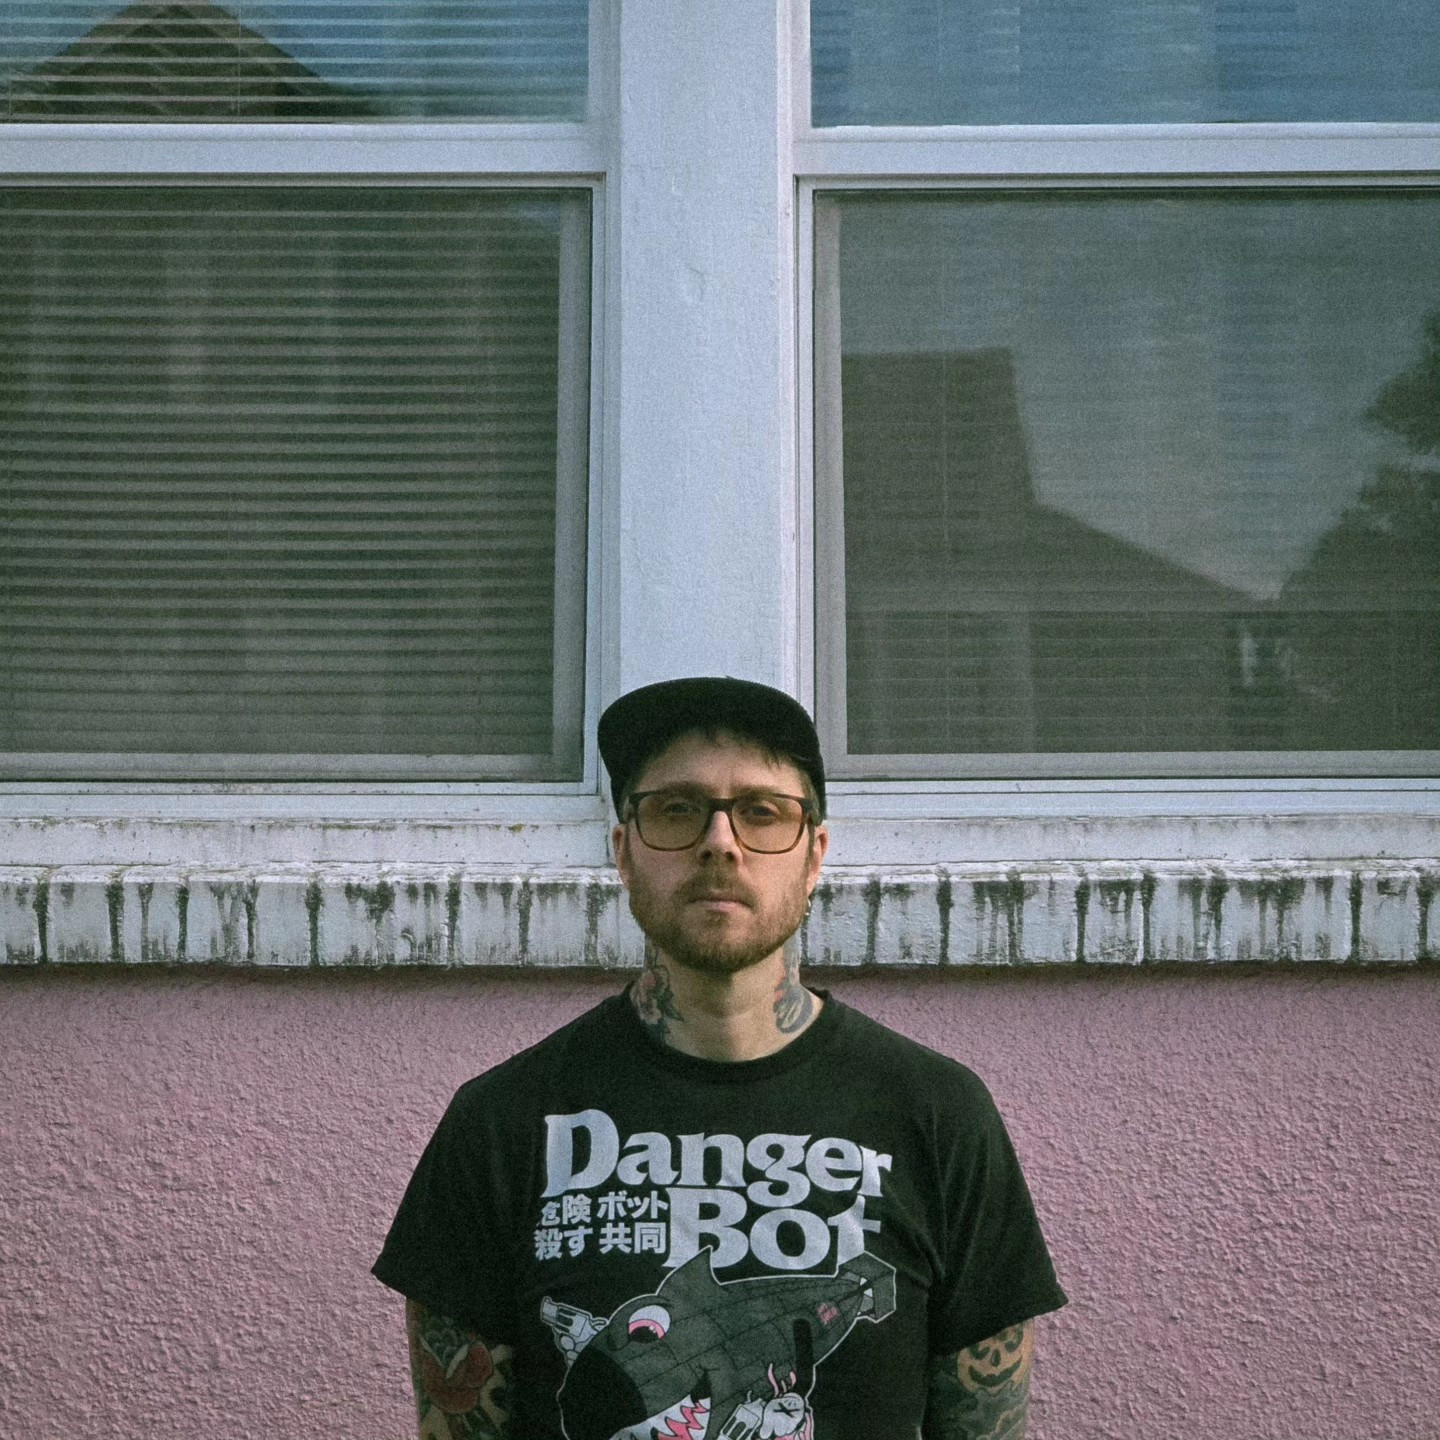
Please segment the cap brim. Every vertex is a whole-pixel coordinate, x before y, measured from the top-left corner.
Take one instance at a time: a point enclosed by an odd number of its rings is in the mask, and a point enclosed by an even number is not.
[[[809,715],[796,699],[770,686],[731,677],[686,677],[641,687],[618,698],[602,713],[598,728],[599,748],[607,769],[617,810],[638,766],[675,737],[691,729],[728,729],[793,757],[813,782],[823,813],[824,799],[824,774],[817,733]]]

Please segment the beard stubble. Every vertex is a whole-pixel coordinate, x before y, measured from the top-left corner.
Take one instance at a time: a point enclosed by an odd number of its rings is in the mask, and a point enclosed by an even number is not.
[[[640,876],[632,877],[628,895],[629,909],[650,944],[679,966],[710,976],[730,976],[762,962],[783,947],[803,922],[809,898],[802,874],[791,887],[777,896],[771,904],[759,908],[752,898],[750,912],[755,921],[743,938],[729,939],[722,934],[706,936],[703,915],[690,914],[684,886],[669,899],[657,896]]]

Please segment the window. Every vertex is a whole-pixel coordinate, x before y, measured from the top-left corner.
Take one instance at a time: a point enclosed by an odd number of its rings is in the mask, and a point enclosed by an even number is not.
[[[584,4],[508,1],[459,10],[393,3],[362,23],[323,3],[61,6],[36,0],[7,14],[5,112],[44,160],[115,139],[125,149],[84,183],[51,171],[0,192],[0,332],[7,482],[0,498],[0,751],[8,774],[49,778],[576,780],[582,767],[593,184],[563,172],[583,171],[589,42]],[[416,173],[387,174],[397,152]]]
[[[1200,0],[1180,6],[1172,0],[1078,0],[1062,5],[995,0],[811,0],[813,124],[818,127],[855,126],[1158,124],[1176,123],[1434,121],[1440,90],[1440,31],[1429,0],[1389,0],[1382,8],[1343,0]]]
[[[813,113],[808,150],[813,238],[819,710],[836,773],[858,777],[1400,775],[1432,772],[1440,741],[1440,192],[1432,182],[1440,103],[1440,27],[1431,11],[1395,6],[1354,45],[1337,7],[1095,5],[1016,12],[1013,6],[852,5],[816,0],[812,8]]]
[[[113,0],[10,0],[0,30],[5,119],[58,121],[347,121],[431,118],[577,120],[585,118],[588,74],[588,8],[585,0],[471,0],[462,7],[393,0],[362,7],[337,7],[320,0],[240,0],[118,4]]]

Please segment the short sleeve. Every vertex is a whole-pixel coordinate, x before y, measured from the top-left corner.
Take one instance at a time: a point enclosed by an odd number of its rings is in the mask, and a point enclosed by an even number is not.
[[[996,1107],[983,1083],[967,1072],[971,1090],[963,1105],[969,1122],[952,1139],[951,1159],[945,1179],[947,1213],[944,1221],[943,1277],[931,1296],[931,1354],[948,1354],[969,1347],[1009,1327],[1065,1305],[1067,1297],[1058,1282],[1019,1162]]]
[[[514,1285],[505,1191],[505,1168],[497,1137],[484,1122],[473,1081],[456,1094],[418,1162],[372,1272],[383,1283],[440,1314],[473,1327],[491,1343],[506,1341],[514,1324],[506,1303]]]

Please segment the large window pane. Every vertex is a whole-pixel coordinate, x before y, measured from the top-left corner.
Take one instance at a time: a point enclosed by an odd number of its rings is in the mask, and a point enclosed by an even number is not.
[[[397,0],[192,0],[119,6],[112,0],[8,0],[0,10],[0,118],[13,120],[214,121],[388,120],[410,118],[583,120],[587,94],[588,0],[465,0],[464,4]]]
[[[0,462],[0,749],[20,773],[222,774],[564,776],[578,771],[587,373],[589,192],[313,186],[289,187],[23,187],[0,192]]]
[[[1440,8],[1431,0],[1191,0],[918,0],[811,0],[813,124],[821,125],[1041,124],[1290,121],[1440,121]]]
[[[1121,752],[1136,771],[1223,770],[1244,752],[1266,752],[1272,765],[1382,771],[1440,744],[1440,191],[1234,191],[821,196],[817,208],[817,388],[821,502],[844,529],[818,613],[850,756],[935,755],[929,773],[1026,770],[1017,755],[1073,757],[1039,768],[1086,770],[1085,754]]]

